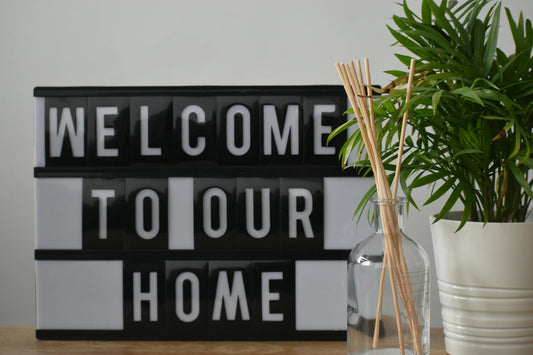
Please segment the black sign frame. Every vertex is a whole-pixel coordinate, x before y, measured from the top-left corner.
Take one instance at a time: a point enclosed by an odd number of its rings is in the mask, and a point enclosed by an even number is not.
[[[124,264],[124,304],[130,305],[131,275],[136,270],[158,273],[158,286],[165,290],[159,297],[159,324],[136,324],[129,312],[124,309],[124,330],[100,330],[36,329],[38,339],[82,339],[224,340],[345,340],[345,330],[295,330],[293,313],[288,312],[282,326],[262,326],[255,316],[250,320],[252,328],[245,322],[227,327],[223,325],[197,325],[182,333],[176,332],[179,324],[162,311],[176,296],[167,285],[169,275],[175,275],[165,266],[190,263],[183,268],[192,273],[202,273],[200,263],[218,263],[223,270],[242,270],[249,282],[245,292],[255,292],[252,283],[257,283],[263,269],[273,277],[270,282],[287,292],[294,292],[295,264],[299,261],[347,260],[349,250],[321,250],[320,244],[305,246],[293,241],[265,250],[256,247],[236,232],[235,243],[241,243],[242,249],[169,250],[161,242],[128,244],[130,230],[125,221],[118,221],[121,207],[126,222],[134,214],[124,201],[146,185],[144,181],[155,180],[153,190],[164,198],[167,191],[158,181],[173,177],[190,177],[201,180],[284,180],[276,189],[296,187],[300,181],[321,192],[314,182],[326,177],[359,177],[357,169],[341,170],[337,157],[340,141],[326,148],[327,131],[313,125],[313,105],[322,105],[314,112],[325,119],[328,126],[333,127],[342,122],[347,103],[342,86],[319,85],[315,86],[195,86],[173,87],[36,87],[33,97],[45,100],[45,111],[55,104],[54,118],[60,131],[61,110],[73,104],[85,108],[83,112],[71,109],[70,116],[80,114],[85,120],[85,142],[74,151],[73,139],[82,139],[64,134],[61,148],[54,147],[57,157],[52,157],[49,127],[52,112],[45,113],[43,137],[36,137],[36,152],[45,156],[36,158],[35,179],[66,178],[81,178],[84,182],[83,198],[89,200],[89,186],[104,186],[106,181],[124,193],[124,198],[113,207],[115,232],[120,234],[119,241],[94,248],[95,232],[91,231],[81,250],[35,249],[35,260],[77,261],[90,260],[121,260]],[[201,103],[206,117],[197,114],[189,123],[197,133],[186,138],[189,154],[195,154],[204,143],[206,148],[193,159],[184,159],[184,149],[176,149],[176,142],[183,138],[183,127],[174,111],[183,109],[186,99]],[[270,138],[278,141],[267,148],[263,144],[265,126],[261,127],[257,121],[263,107],[272,104],[268,112],[278,116],[278,132],[270,131]],[[231,144],[221,144],[226,138],[224,117],[234,118],[236,130],[251,124],[249,139],[235,136]],[[144,111],[137,109],[144,105],[157,111],[147,136],[143,138],[138,130]],[[205,280],[211,291],[201,291],[203,308],[213,296],[212,285],[217,282],[210,273]],[[298,115],[298,129],[280,132],[288,126],[283,116]],[[281,263],[287,282],[281,284],[274,278],[279,276],[272,263]],[[97,217],[94,211],[85,210],[83,220],[94,224]],[[322,155],[313,144],[313,139],[322,141],[317,147],[324,150],[336,149],[335,153]],[[234,214],[243,214],[243,195],[239,195]],[[257,296],[249,294],[250,310],[259,309]],[[287,205],[287,194],[271,198],[283,206]],[[228,110],[228,104],[242,102],[232,117]],[[284,306],[294,312],[295,300],[293,294]],[[118,110],[97,110],[117,102]],[[299,137],[298,144],[290,146],[291,133]],[[297,154],[280,154],[279,147],[285,143],[285,151]],[[235,182],[235,193],[244,191],[244,187]],[[98,129],[102,132],[103,140],[97,141]],[[232,150],[243,156],[237,158],[227,149]],[[236,231],[245,228],[240,224],[234,226]],[[143,318],[149,312],[143,308]],[[251,112],[247,122],[246,112]],[[143,156],[141,144],[147,155]],[[281,213],[289,213],[281,207]],[[144,275],[142,283],[148,282]],[[278,225],[286,222],[276,221]]]

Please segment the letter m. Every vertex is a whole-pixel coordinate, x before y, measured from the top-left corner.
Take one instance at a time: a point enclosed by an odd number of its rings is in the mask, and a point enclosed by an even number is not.
[[[230,291],[230,289],[227,271],[220,271],[218,278],[212,319],[217,321],[221,319],[222,307],[224,304],[226,313],[227,319],[232,321],[236,320],[237,306],[239,305],[241,312],[242,320],[250,320],[250,319],[243,278],[242,271],[234,271],[233,284]]]
[[[68,131],[68,135],[70,142],[73,157],[84,157],[84,137],[85,133],[84,112],[84,107],[77,107],[75,117],[77,118],[75,123],[73,119],[70,108],[66,107],[62,109],[60,118],[58,118],[58,108],[52,106],[49,111],[50,157],[60,157],[66,132]]]
[[[299,142],[298,141],[298,105],[288,105],[286,113],[284,126],[282,132],[279,126],[279,122],[277,118],[275,107],[274,105],[265,105],[263,110],[264,114],[263,131],[264,129],[264,155],[273,155],[273,139],[279,155],[283,155],[286,154],[289,140],[290,138],[290,155],[297,155]]]

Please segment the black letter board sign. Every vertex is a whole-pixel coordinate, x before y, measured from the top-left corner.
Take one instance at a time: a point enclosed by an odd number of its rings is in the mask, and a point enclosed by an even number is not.
[[[354,176],[340,170],[337,158],[339,144],[326,145],[327,135],[341,122],[347,103],[341,86],[307,86],[259,87],[141,87],[35,88],[35,98],[36,294],[38,339],[216,339],[253,340],[344,339],[346,326],[346,257],[356,241],[356,230],[352,216],[355,206],[372,181]]]

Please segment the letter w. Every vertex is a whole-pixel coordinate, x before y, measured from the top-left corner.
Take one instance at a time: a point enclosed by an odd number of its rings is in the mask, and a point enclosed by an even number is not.
[[[66,130],[70,138],[72,153],[74,157],[84,157],[84,136],[85,132],[84,117],[84,107],[76,107],[76,129],[74,126],[73,118],[70,109],[66,107],[62,110],[60,119],[58,124],[58,113],[57,108],[53,107],[49,110],[50,151],[50,157],[60,157]]]

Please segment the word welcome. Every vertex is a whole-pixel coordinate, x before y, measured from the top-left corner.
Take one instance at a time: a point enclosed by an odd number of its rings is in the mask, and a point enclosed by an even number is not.
[[[44,158],[41,163],[47,166],[128,165],[140,163],[173,163],[199,161],[210,161],[222,164],[260,165],[265,164],[314,164],[323,163],[336,164],[336,146],[326,144],[327,135],[339,124],[346,107],[346,99],[342,96],[254,96],[240,94],[236,96],[112,97],[46,97],[37,99],[37,120],[42,122],[43,145]]]

